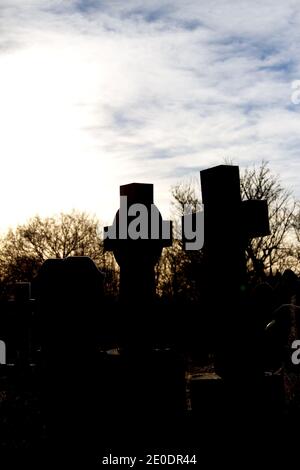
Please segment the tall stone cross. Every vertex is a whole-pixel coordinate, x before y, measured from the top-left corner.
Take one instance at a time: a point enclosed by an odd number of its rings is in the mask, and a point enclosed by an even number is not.
[[[172,244],[172,222],[163,220],[153,201],[153,185],[134,183],[120,187],[120,208],[116,215],[113,225],[105,228],[105,248],[112,251],[120,267],[121,339],[122,353],[119,358],[119,368],[117,373],[114,368],[109,369],[112,376],[105,381],[111,386],[108,399],[111,408],[110,421],[122,428],[129,420],[133,423],[132,428],[137,430],[137,436],[141,435],[145,436],[154,425],[158,429],[157,436],[162,428],[165,437],[166,429],[184,409],[185,399],[185,374],[184,363],[180,355],[169,349],[157,349],[155,338],[161,325],[156,316],[160,306],[154,303],[155,297],[155,266],[164,247]],[[112,412],[116,418],[111,418]]]
[[[222,165],[200,171],[202,191],[202,198],[204,206],[204,246],[208,261],[209,273],[216,279],[221,277],[224,285],[231,290],[238,291],[242,288],[246,273],[245,260],[245,250],[248,239],[264,236],[270,233],[269,228],[268,209],[266,200],[253,200],[241,201],[240,186],[239,166]]]
[[[153,184],[147,184],[133,183],[120,186],[120,208],[116,214],[114,222],[112,226],[104,228],[104,245],[106,250],[112,251],[120,268],[120,300],[125,303],[129,303],[134,305],[145,304],[153,300],[155,293],[155,273],[154,269],[164,247],[171,245],[172,239],[172,224],[168,221],[163,221],[161,215],[153,202]]]
[[[229,367],[239,348],[243,348],[243,332],[248,329],[246,316],[243,305],[243,293],[246,283],[246,273],[245,250],[249,239],[269,235],[269,223],[267,202],[263,200],[255,200],[241,201],[239,166],[221,165],[200,172],[202,192],[202,199],[204,206],[204,256],[206,272],[206,287],[208,311],[213,317],[214,332],[219,353],[219,362],[223,362],[225,369]]]

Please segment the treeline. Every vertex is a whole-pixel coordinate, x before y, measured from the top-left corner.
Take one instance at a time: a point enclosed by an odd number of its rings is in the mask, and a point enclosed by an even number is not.
[[[114,298],[118,292],[119,270],[112,254],[104,250],[103,241],[103,228],[99,220],[85,213],[74,211],[69,214],[61,214],[57,216],[44,218],[35,216],[26,223],[8,231],[0,240],[0,275],[2,295],[6,295],[11,285],[17,282],[32,281],[43,262],[49,258],[63,258],[69,256],[90,256],[105,274],[105,291],[107,296]],[[246,169],[241,176],[241,194],[243,199],[266,199],[268,203],[271,234],[266,237],[256,238],[249,241],[245,254],[247,263],[249,281],[256,283],[278,275],[288,268],[300,273],[300,206],[291,193],[282,186],[279,176],[273,173],[266,162],[262,162],[259,166]],[[197,302],[204,274],[202,264],[202,252],[183,251],[182,243],[176,237],[180,218],[184,213],[200,210],[202,205],[199,194],[198,182],[187,180],[176,184],[171,190],[172,218],[174,222],[174,240],[171,247],[165,248],[156,269],[157,295],[177,301],[182,298]]]

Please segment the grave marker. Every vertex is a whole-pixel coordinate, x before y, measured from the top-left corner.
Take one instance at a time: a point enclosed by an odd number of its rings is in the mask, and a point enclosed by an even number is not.
[[[97,418],[97,404],[100,379],[100,371],[98,367],[98,350],[100,343],[99,319],[103,297],[102,285],[103,281],[103,276],[91,259],[85,256],[62,259],[50,259],[44,262],[38,275],[37,284],[37,293],[38,311],[42,333],[42,353],[44,364],[44,396],[46,417],[51,445],[66,452],[69,445],[85,447],[91,443]]]
[[[132,438],[136,439],[142,436],[149,440],[151,431],[155,426],[155,437],[163,430],[164,437],[171,425],[171,419],[175,421],[184,410],[185,400],[185,365],[182,356],[176,352],[166,348],[154,349],[150,331],[160,327],[154,323],[154,309],[158,309],[155,303],[155,265],[159,260],[163,247],[171,245],[172,239],[171,235],[172,227],[171,222],[164,222],[153,203],[153,185],[134,183],[120,187],[120,197],[127,197],[128,214],[124,213],[121,199],[120,210],[117,212],[113,226],[105,228],[105,248],[112,251],[120,267],[120,303],[123,331],[126,338],[119,357],[107,357],[108,367],[108,383],[112,388],[109,393],[111,411],[120,428],[128,435],[127,423],[130,419],[133,430]],[[130,238],[129,228],[135,218],[130,209],[135,208],[137,204],[142,204],[141,211],[147,210],[146,226],[141,228],[141,238],[134,239]],[[154,218],[158,220],[159,230],[153,223]]]
[[[218,359],[220,370],[229,372],[231,368],[242,368],[244,360],[242,351],[247,330],[246,319],[243,315],[242,296],[246,281],[245,249],[249,238],[256,236],[264,236],[269,234],[268,211],[266,200],[242,201],[240,191],[239,166],[221,165],[200,172],[201,177],[202,195],[204,206],[204,230],[205,234],[204,251],[206,262],[208,285],[208,291],[214,304],[214,312],[216,320]]]
[[[202,193],[202,201],[204,205],[204,257],[206,277],[206,284],[204,290],[206,294],[206,307],[209,315],[213,317],[212,325],[214,344],[216,372],[224,378],[225,382],[229,387],[225,389],[227,403],[226,408],[231,412],[233,406],[237,412],[259,408],[261,401],[258,390],[262,388],[263,372],[263,366],[254,360],[256,347],[260,348],[255,342],[255,338],[260,337],[254,318],[247,316],[247,307],[245,294],[246,286],[246,274],[245,251],[249,238],[268,235],[269,231],[268,209],[266,201],[260,200],[242,201],[240,191],[240,179],[238,166],[220,165],[200,172]],[[198,390],[192,390],[195,408],[197,408]],[[192,387],[197,387],[206,381],[192,381]]]
[[[127,214],[121,200],[121,206],[116,215],[113,226],[109,227],[105,227],[104,232],[106,236],[104,243],[106,249],[112,251],[120,267],[120,300],[124,303],[136,304],[154,301],[153,300],[155,293],[155,275],[154,268],[160,257],[163,247],[170,246],[172,241],[172,226],[171,222],[164,222],[153,203],[153,184],[148,184],[133,183],[120,187],[120,198],[127,196],[127,201],[128,213],[134,205],[139,204],[143,205],[147,212],[147,224],[146,228],[141,228],[142,232],[147,232],[147,238],[132,239],[128,233],[129,226],[134,220],[134,216]],[[158,233],[152,233],[154,219],[158,216],[159,228]],[[169,227],[169,237],[163,238],[162,236],[166,223]],[[116,237],[111,239],[108,232],[115,233]]]

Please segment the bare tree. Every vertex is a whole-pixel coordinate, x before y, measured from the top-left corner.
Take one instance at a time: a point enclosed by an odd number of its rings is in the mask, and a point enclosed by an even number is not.
[[[156,270],[158,291],[162,295],[175,298],[181,297],[185,297],[191,300],[197,300],[199,291],[198,286],[199,267],[201,260],[201,252],[184,251],[181,239],[181,217],[186,214],[196,212],[200,210],[201,206],[196,183],[193,179],[188,179],[174,185],[171,189],[172,198],[171,203],[173,219],[173,241],[172,246],[164,249]]]
[[[18,226],[15,230],[10,230],[1,241],[0,250],[0,270],[2,280],[24,280],[32,277],[41,264],[48,258],[64,258],[70,256],[89,256],[100,266],[104,258],[102,243],[99,230],[99,223],[95,218],[83,213],[74,211],[69,214],[60,214],[59,216],[43,218],[37,216],[29,220],[26,224]]]
[[[282,187],[279,176],[272,173],[267,162],[263,161],[260,166],[245,169],[241,177],[241,193],[243,199],[263,199],[267,200],[268,204],[270,228],[270,235],[249,240],[246,250],[247,261],[249,272],[259,275],[263,269],[272,274],[274,270],[281,270],[293,266],[293,247],[291,233],[292,224],[294,219],[296,205],[290,192]]]
[[[299,250],[300,242],[300,202],[297,202],[294,214],[293,213],[292,224],[293,233],[295,240],[295,242],[289,254],[289,255],[294,262],[294,270],[298,272],[299,274],[300,270],[300,248]]]
[[[287,268],[296,268],[300,258],[300,253],[295,247],[292,227],[300,243],[300,206],[297,214],[295,202],[290,192],[282,186],[279,176],[273,173],[267,163],[263,161],[260,165],[245,169],[241,174],[241,191],[242,199],[265,199],[268,203],[270,227],[270,235],[249,240],[246,250],[246,258],[249,274],[258,277],[267,272],[271,274],[276,270],[282,271]],[[192,180],[187,180],[172,187],[172,203],[175,219],[187,212],[197,212],[202,206],[196,183]],[[186,263],[201,262],[201,253],[191,253],[186,259]],[[192,256],[197,257],[194,261]],[[180,256],[180,251],[176,251]]]
[[[200,196],[198,186],[195,180],[191,178],[178,183],[171,188],[171,193],[172,197],[171,204],[173,214],[175,219],[184,215],[184,214],[196,212],[200,210],[202,206],[200,200]]]

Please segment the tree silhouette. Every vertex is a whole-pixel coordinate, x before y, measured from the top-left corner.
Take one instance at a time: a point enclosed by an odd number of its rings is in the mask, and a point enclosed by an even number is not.
[[[257,276],[261,275],[263,269],[271,274],[276,270],[282,270],[294,266],[295,259],[293,246],[291,238],[291,230],[295,214],[296,204],[292,197],[291,193],[282,186],[279,176],[271,172],[267,162],[263,162],[257,167],[247,168],[242,175],[241,180],[241,193],[243,199],[263,199],[267,200],[268,204],[270,228],[270,235],[265,237],[260,237],[249,240],[246,250],[247,262],[249,271]]]
[[[74,211],[69,214],[61,214],[57,216],[43,218],[36,216],[23,225],[18,226],[15,230],[11,230],[1,239],[0,254],[0,271],[2,280],[7,281],[14,281],[31,280],[42,263],[49,258],[64,258],[70,256],[90,256],[99,266],[104,261],[104,255],[98,221],[94,218],[83,212]]]
[[[263,161],[260,165],[245,169],[241,174],[241,195],[243,200],[254,199],[264,199],[268,201],[270,228],[271,234],[268,236],[251,239],[248,244],[246,250],[246,258],[249,274],[255,277],[261,277],[264,272],[269,272],[271,275],[276,270],[282,271],[287,268],[292,268],[296,269],[300,259],[300,256],[293,242],[293,227],[297,237],[300,239],[300,211],[292,197],[291,193],[282,186],[279,175],[273,174],[267,163]],[[202,205],[195,180],[190,179],[177,184],[172,189],[172,205],[177,216],[181,216],[185,212],[194,212],[200,209]]]

